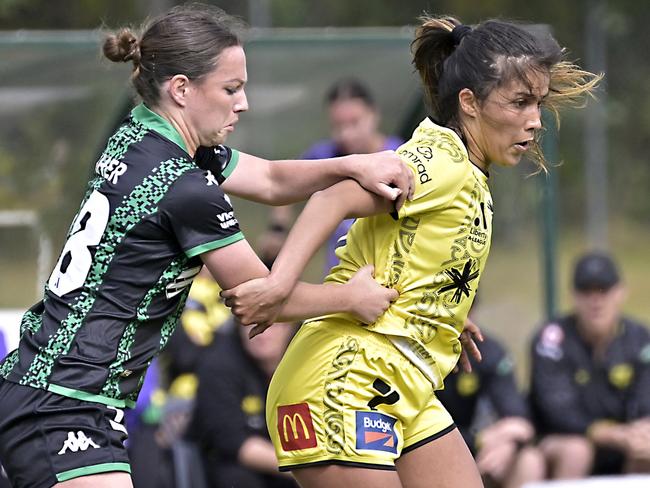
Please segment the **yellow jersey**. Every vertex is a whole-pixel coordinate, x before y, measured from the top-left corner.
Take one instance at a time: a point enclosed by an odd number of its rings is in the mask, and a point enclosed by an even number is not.
[[[405,203],[396,216],[380,215],[356,220],[347,235],[346,244],[336,251],[341,262],[331,270],[325,282],[344,283],[361,267],[367,264],[375,265],[375,278],[384,285],[399,290],[400,296],[376,322],[367,326],[369,330],[387,336],[427,377],[436,389],[443,387],[443,379],[455,366],[461,350],[459,336],[471,305],[489,252],[492,229],[493,204],[487,181],[487,175],[470,162],[465,146],[455,132],[425,118],[414,132],[412,138],[398,149],[397,153],[414,172],[416,186],[413,200]],[[316,319],[359,324],[350,314],[334,314]]]

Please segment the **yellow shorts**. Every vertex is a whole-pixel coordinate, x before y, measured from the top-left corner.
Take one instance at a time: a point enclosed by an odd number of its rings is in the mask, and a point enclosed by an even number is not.
[[[329,320],[325,322],[313,322],[303,325],[291,343],[272,379],[267,398],[267,423],[282,471],[322,464],[338,464],[381,469],[395,469],[394,461],[402,454],[449,432],[455,428],[452,418],[435,396],[432,385],[419,370],[400,353],[385,336],[371,332],[364,328]]]

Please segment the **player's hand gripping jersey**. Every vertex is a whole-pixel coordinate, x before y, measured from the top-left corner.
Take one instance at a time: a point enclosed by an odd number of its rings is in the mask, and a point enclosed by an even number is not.
[[[458,338],[475,294],[489,252],[492,229],[493,205],[485,174],[470,162],[464,145],[455,132],[424,119],[415,131],[412,138],[398,149],[398,154],[416,173],[415,197],[401,208],[398,219],[383,215],[358,220],[349,231],[345,245],[336,250],[340,261],[327,278],[327,282],[346,282],[361,266],[374,263],[376,277],[383,285],[399,290],[400,297],[377,322],[368,326],[370,330],[386,335],[429,379],[436,389],[442,387],[442,379],[455,367],[461,346]],[[344,314],[329,316],[343,322],[356,322],[352,316]]]
[[[0,365],[0,374],[10,381],[84,400],[95,401],[118,407],[134,404],[147,367],[156,353],[166,344],[182,311],[192,281],[202,264],[199,254],[244,239],[230,203],[219,185],[235,169],[238,153],[222,146],[212,149],[210,170],[200,169],[187,152],[180,136],[170,124],[143,105],[139,105],[111,138],[95,167],[95,175],[70,230],[64,247],[46,286],[44,299],[27,312],[22,320],[20,346]]]

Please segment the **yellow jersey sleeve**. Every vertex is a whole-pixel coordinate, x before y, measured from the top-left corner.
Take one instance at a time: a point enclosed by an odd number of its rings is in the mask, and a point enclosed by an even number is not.
[[[399,212],[398,217],[403,218],[443,208],[453,200],[464,185],[469,171],[467,153],[465,148],[460,139],[453,131],[433,124],[429,119],[424,119],[414,132],[411,139],[397,149],[397,153],[415,174],[415,185],[414,198],[403,205]]]

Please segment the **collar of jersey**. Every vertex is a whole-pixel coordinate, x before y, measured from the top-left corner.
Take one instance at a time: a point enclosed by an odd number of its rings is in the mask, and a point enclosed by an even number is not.
[[[178,132],[168,121],[158,114],[154,112],[144,105],[144,103],[141,103],[133,109],[131,113],[134,119],[144,125],[149,129],[154,131],[176,144],[187,153],[188,151],[182,138]]]
[[[438,130],[447,134],[451,136],[462,150],[465,155],[465,157],[469,159],[467,149],[465,145],[461,139],[455,131],[451,129],[437,124],[430,119],[431,118],[426,117],[421,123],[421,125]]]
[[[481,179],[485,181],[489,178],[489,173],[483,170],[474,164],[470,161],[467,149],[465,145],[459,136],[455,131],[451,129],[437,124],[427,117],[420,124],[435,129],[450,135],[454,139],[457,144],[462,150],[467,160],[471,165],[475,174]]]

